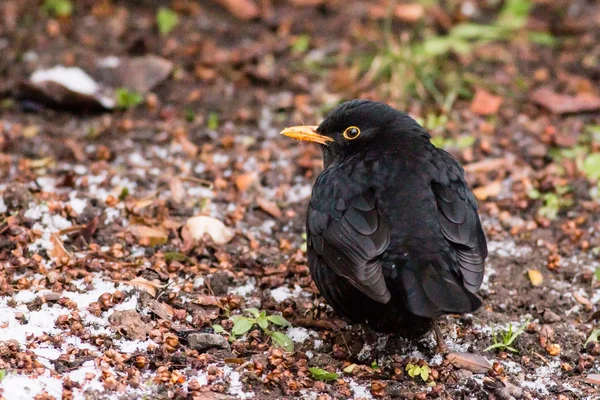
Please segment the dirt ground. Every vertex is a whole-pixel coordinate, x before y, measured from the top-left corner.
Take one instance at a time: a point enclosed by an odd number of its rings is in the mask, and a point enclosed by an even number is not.
[[[0,3],[0,392],[5,399],[286,399],[404,398],[409,399],[600,399],[600,312],[600,3],[591,0],[427,1],[420,2],[289,0],[154,1],[96,0],[5,0]],[[441,323],[452,357],[437,354],[432,334],[417,342],[344,324],[320,298],[309,276],[304,249],[304,219],[312,184],[322,167],[318,148],[278,136],[284,126],[319,123],[327,111],[343,100],[358,97],[382,100],[413,115],[432,133],[434,143],[448,150],[463,164],[478,201],[490,252],[482,289],[483,307],[472,315],[450,316]],[[249,308],[284,317],[291,326],[273,317],[265,331],[256,324],[236,336],[232,318]],[[40,84],[33,76],[58,65],[81,69],[89,78],[71,75],[61,84]],[[508,328],[524,330],[511,341],[501,338]],[[117,100],[113,110],[104,109],[100,97]],[[92,92],[76,95],[72,90],[86,86]]]

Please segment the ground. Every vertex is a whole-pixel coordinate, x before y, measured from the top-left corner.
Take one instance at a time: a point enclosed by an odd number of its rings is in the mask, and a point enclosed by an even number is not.
[[[4,399],[278,398],[600,399],[598,308],[600,301],[600,63],[600,4],[582,0],[549,0],[380,2],[300,0],[141,1],[7,0],[0,3],[0,387]],[[323,302],[309,276],[303,238],[305,213],[313,181],[322,168],[319,149],[277,135],[284,126],[319,123],[326,112],[342,100],[361,96],[388,102],[418,119],[432,134],[434,143],[452,153],[463,164],[478,201],[490,252],[481,294],[485,306],[472,315],[450,316],[440,324],[452,355],[438,355],[432,334],[416,342],[346,324]],[[42,77],[62,75],[62,84],[40,85]],[[49,70],[59,64],[81,70]],[[254,310],[264,330],[250,320]]]

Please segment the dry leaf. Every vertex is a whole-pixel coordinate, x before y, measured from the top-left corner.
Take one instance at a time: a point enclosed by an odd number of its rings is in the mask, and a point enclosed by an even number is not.
[[[477,89],[474,97],[471,103],[470,107],[473,112],[479,115],[485,116],[492,115],[497,113],[503,101],[503,98],[499,96],[496,96],[482,89]]]
[[[66,250],[62,241],[57,234],[53,233],[51,236],[51,241],[54,247],[50,250],[50,254],[51,258],[57,262],[57,264],[62,265],[66,264],[71,257],[70,253]]]
[[[531,97],[532,101],[556,114],[575,113],[590,111],[594,111],[600,109],[600,97],[590,93],[582,93],[574,96],[556,93],[550,87],[542,87],[532,92]]]
[[[582,380],[587,383],[596,385],[600,385],[600,374],[589,374]]]
[[[138,240],[141,245],[150,246],[154,246],[161,245],[166,243],[168,239],[168,234],[166,230],[161,227],[150,227],[143,225],[130,225],[129,230]]]
[[[158,290],[163,288],[163,286],[158,280],[154,280],[150,281],[142,277],[136,277],[135,279],[128,281],[118,281],[118,282],[134,286],[139,288],[149,293],[152,297],[156,297]]]
[[[236,177],[235,182],[236,188],[241,192],[246,192],[254,183],[257,179],[257,174],[253,172],[249,172],[251,173],[245,173],[240,175]]]
[[[257,205],[264,211],[274,217],[278,219],[282,217],[282,213],[278,206],[274,203],[259,197],[256,200]]]
[[[229,11],[232,15],[241,20],[251,20],[257,18],[259,15],[259,10],[253,1],[249,0],[218,0],[219,3]]]
[[[167,304],[160,302],[156,300],[152,300],[149,305],[150,310],[160,318],[168,321],[172,321],[174,313],[173,308]]]
[[[183,185],[181,181],[178,177],[173,177],[169,182],[169,187],[171,192],[171,196],[174,202],[177,203],[181,203],[185,195],[185,191],[183,187]]]
[[[530,280],[532,285],[534,286],[538,286],[542,284],[543,280],[543,276],[539,270],[529,269],[527,272],[529,280]]]
[[[472,190],[475,197],[479,200],[483,201],[491,197],[497,196],[502,190],[502,182],[496,181],[484,186],[478,187]]]
[[[583,295],[578,292],[574,291],[573,293],[573,297],[575,298],[577,302],[584,306],[587,311],[592,311],[593,307],[592,303]]]
[[[143,322],[136,310],[126,310],[122,311],[115,311],[109,318],[109,323],[131,340],[139,340],[141,341],[146,340],[147,334],[152,328],[152,324],[148,324]]]
[[[409,23],[413,23],[418,21],[423,18],[425,10],[422,4],[414,3],[416,4],[398,4],[394,11],[394,16],[401,21]]]
[[[492,368],[492,364],[484,357],[476,354],[468,353],[449,353],[446,358],[449,362],[458,368],[465,369],[474,373],[485,373]]]
[[[208,234],[216,244],[225,244],[232,240],[234,236],[234,232],[228,228],[219,220],[215,218],[206,216],[196,216],[188,219],[183,227],[192,239],[196,241],[202,240],[203,234]]]

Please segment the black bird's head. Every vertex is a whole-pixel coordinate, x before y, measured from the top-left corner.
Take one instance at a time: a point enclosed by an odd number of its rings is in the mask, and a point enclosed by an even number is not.
[[[319,126],[297,126],[284,129],[280,134],[296,139],[318,143],[322,146],[325,168],[337,160],[343,160],[357,153],[371,150],[376,151],[383,149],[398,149],[405,145],[408,138],[424,137],[429,139],[429,135],[409,116],[383,103],[367,100],[352,100],[343,103],[329,113]]]

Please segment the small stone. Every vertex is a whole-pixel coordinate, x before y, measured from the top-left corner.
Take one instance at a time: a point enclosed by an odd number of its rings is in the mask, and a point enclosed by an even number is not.
[[[226,338],[218,334],[202,333],[193,333],[188,335],[187,339],[190,347],[195,350],[200,351],[205,351],[213,348],[229,350],[230,346]]]
[[[544,322],[551,323],[553,323],[561,321],[562,318],[557,314],[548,309],[546,309],[543,314],[543,316]]]

